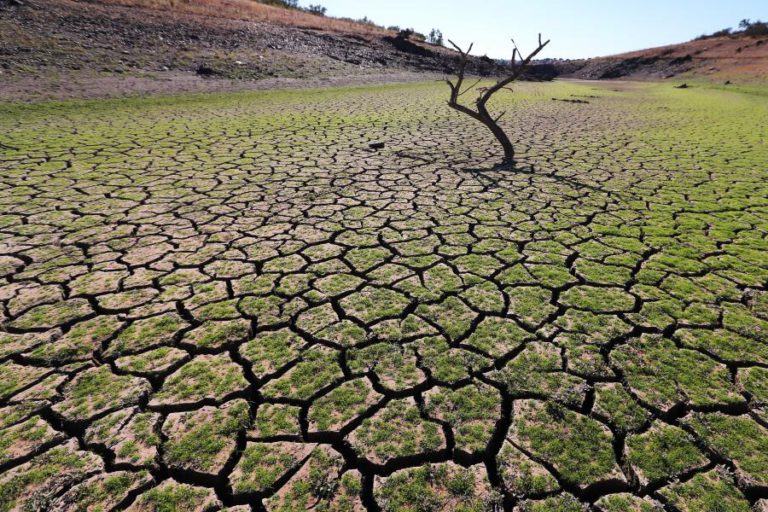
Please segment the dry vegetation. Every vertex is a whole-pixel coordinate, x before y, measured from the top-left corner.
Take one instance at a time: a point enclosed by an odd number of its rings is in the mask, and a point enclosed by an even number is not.
[[[731,79],[735,77],[746,78],[768,78],[768,36],[758,37],[725,36],[692,41],[685,43],[665,46],[636,51],[607,57],[604,59],[664,59],[673,61],[677,59],[681,63],[688,62],[694,75],[708,75],[714,78]]]
[[[300,11],[271,7],[248,0],[204,0],[171,8],[171,4],[153,0],[26,0],[20,5],[0,10],[0,72],[0,97],[12,100],[32,97],[105,96],[151,92],[216,91],[270,86],[279,88],[298,81],[333,83],[369,82],[375,76],[397,81],[402,73],[441,73],[454,66],[455,53],[448,49],[417,40],[405,40],[370,24],[326,18]],[[495,64],[489,60],[473,59],[472,73],[491,73]],[[216,16],[188,12],[183,9],[212,10],[219,5]],[[237,6],[256,14],[238,19]],[[135,6],[108,5],[104,2],[124,2]],[[326,29],[304,27],[314,25],[327,24]]]
[[[311,29],[356,34],[366,36],[380,36],[392,33],[372,24],[316,15],[303,11],[283,8],[258,3],[252,0],[90,0],[96,3],[111,5],[148,8],[165,11],[243,20],[250,20]]]

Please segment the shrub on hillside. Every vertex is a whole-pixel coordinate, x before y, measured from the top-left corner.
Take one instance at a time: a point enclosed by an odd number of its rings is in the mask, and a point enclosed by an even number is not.
[[[438,29],[432,29],[428,37],[428,42],[432,44],[443,46],[444,45],[444,41],[442,32]]]
[[[271,5],[288,8],[295,9],[299,7],[298,0],[258,0],[261,4]]]
[[[704,34],[696,38],[696,40],[702,40],[719,37],[724,37],[728,36],[732,34],[732,28],[725,28],[710,34]]]
[[[741,21],[739,26],[743,31],[744,34],[748,36],[768,36],[768,23],[758,20],[754,22],[748,19],[746,19]]]
[[[703,40],[720,37],[735,36],[748,36],[753,37],[768,36],[768,23],[758,20],[753,22],[749,19],[743,19],[739,24],[739,30],[734,32],[732,28],[726,28],[710,34],[704,34],[696,38],[695,40]]]
[[[398,37],[405,39],[414,39],[422,41],[427,41],[427,36],[421,33],[417,32],[412,28],[407,28],[405,29],[401,29],[398,33]]]
[[[326,12],[327,12],[327,8],[319,4],[315,5],[310,4],[307,9],[309,13],[321,16],[325,16]]]

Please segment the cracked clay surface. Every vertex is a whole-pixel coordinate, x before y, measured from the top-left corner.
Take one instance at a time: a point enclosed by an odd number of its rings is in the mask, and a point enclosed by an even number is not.
[[[764,97],[705,89],[673,90],[665,85],[522,84],[493,107],[507,110],[506,127],[520,150],[517,170],[493,168],[499,157],[489,133],[448,109],[444,85],[424,84],[329,90],[0,106],[0,510],[475,511],[768,511],[768,102]],[[387,143],[379,152],[368,147],[375,140]],[[589,98],[579,104],[551,99]]]

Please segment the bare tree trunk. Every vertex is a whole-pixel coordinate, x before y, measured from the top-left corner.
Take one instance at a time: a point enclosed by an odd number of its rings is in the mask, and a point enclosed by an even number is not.
[[[494,118],[487,109],[487,104],[493,95],[503,89],[508,89],[508,85],[518,79],[523,73],[534,57],[548,45],[550,41],[542,42],[541,35],[539,35],[538,47],[518,64],[517,55],[523,56],[515,44],[511,61],[511,74],[499,80],[491,87],[477,89],[480,93],[475,101],[476,111],[459,102],[459,98],[464,94],[475,87],[480,81],[462,90],[467,64],[473,45],[470,46],[466,52],[449,40],[450,44],[460,53],[461,58],[456,83],[446,80],[451,89],[451,93],[448,103],[450,107],[469,116],[485,125],[492,133],[502,147],[504,154],[503,164],[514,164],[515,153],[513,144],[498,122],[505,114],[505,112]]]
[[[478,104],[478,113],[480,114],[481,122],[486,125],[495,137],[502,147],[504,152],[503,164],[510,164],[514,162],[515,151],[512,143],[507,135],[490,114],[485,106]]]

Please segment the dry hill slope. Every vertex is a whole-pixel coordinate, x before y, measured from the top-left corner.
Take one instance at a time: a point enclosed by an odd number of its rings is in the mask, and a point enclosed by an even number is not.
[[[696,77],[717,80],[768,80],[768,36],[752,37],[735,35],[731,36],[711,38],[582,61],[579,65],[570,64],[577,70],[564,70],[574,77],[589,79],[607,79],[618,78],[651,79],[679,77]]]
[[[320,86],[439,78],[455,69],[457,54],[446,48],[403,36],[372,24],[319,16],[302,11],[262,5],[251,0],[196,0],[192,2],[173,0],[0,0],[0,101],[7,100],[107,96],[148,93],[206,92],[259,88],[283,88],[291,86]],[[653,79],[695,76],[718,80],[768,80],[768,37],[745,37],[734,35],[588,60],[540,62],[531,72],[538,78],[551,78],[557,75],[588,79]],[[501,71],[497,63],[487,58],[474,58],[469,72],[490,76]]]
[[[50,86],[51,77],[58,77],[62,89],[71,90],[73,81],[86,89],[102,82],[105,89],[133,86],[155,93],[159,82],[161,91],[173,92],[179,87],[197,90],[219,90],[223,87],[254,87],[254,81],[266,82],[272,87],[281,87],[292,80],[334,83],[392,79],[393,75],[432,73],[442,73],[454,69],[456,54],[446,48],[400,37],[396,33],[366,24],[329,18],[237,0],[207,0],[170,9],[162,0],[100,0],[96,2],[65,0],[25,0],[19,5],[7,5],[0,9],[0,70],[4,75],[4,89],[24,96],[27,87],[42,89]],[[472,72],[484,74],[492,73],[497,65],[489,59],[475,59]],[[210,12],[217,5],[222,8],[214,13]],[[91,92],[108,94],[107,90]]]

